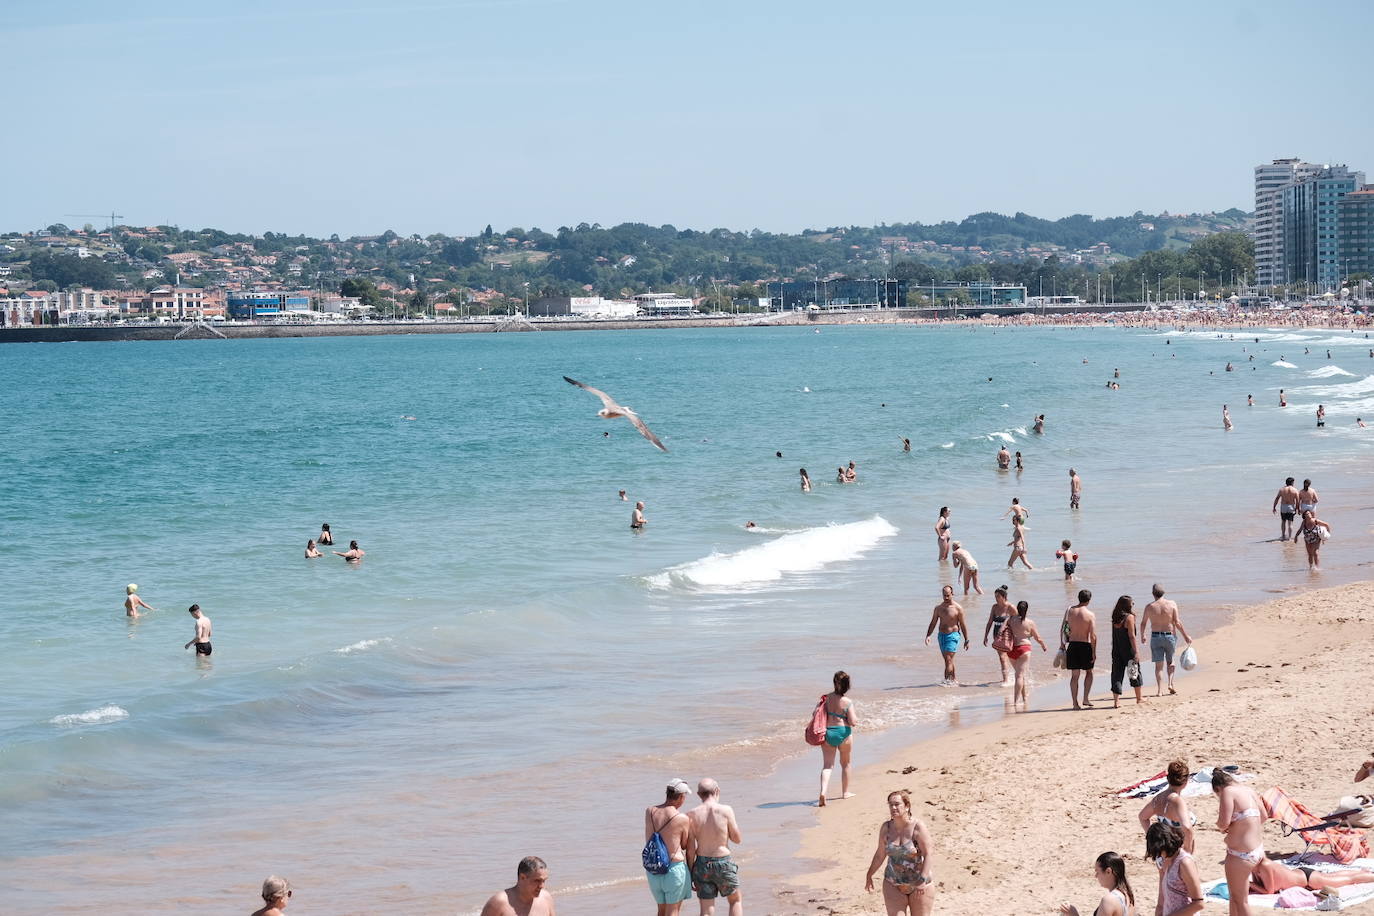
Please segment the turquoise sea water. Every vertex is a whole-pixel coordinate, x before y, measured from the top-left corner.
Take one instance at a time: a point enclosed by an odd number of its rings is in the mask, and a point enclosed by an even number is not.
[[[0,349],[4,381],[3,613],[0,617],[0,886],[11,912],[107,912],[134,897],[142,909],[247,906],[266,873],[288,874],[310,912],[471,912],[532,852],[549,859],[566,913],[619,911],[623,894],[640,903],[637,858],[642,811],[670,776],[717,775],[738,807],[815,797],[811,774],[781,797],[767,775],[802,749],[796,733],[835,668],[850,669],[867,727],[909,738],[943,725],[959,705],[1001,704],[992,652],[960,656],[961,689],[938,689],[939,655],[920,641],[949,569],[936,563],[932,528],[939,505],[952,506],[954,532],[980,560],[986,597],[965,604],[980,635],[993,587],[1003,581],[1048,625],[1069,594],[1051,554],[1070,537],[1103,617],[1121,591],[1141,597],[1161,578],[1200,627],[1269,591],[1360,577],[1369,552],[1367,474],[1374,423],[1374,361],[1362,332],[1196,332],[852,326],[243,341],[14,345]],[[1320,577],[1308,575],[1300,548],[1276,544],[1269,500],[1288,474],[1313,477],[1335,532]],[[562,382],[563,374],[597,385],[638,410],[671,450],[661,455],[623,422],[597,418],[597,399]],[[1010,497],[1029,505],[1032,572],[1004,573]],[[360,566],[301,556],[323,521],[368,552]],[[193,601],[213,620],[215,653],[207,665],[185,650]],[[130,624],[120,607],[127,582],[159,611]],[[784,814],[751,809],[755,829],[785,846]],[[1002,441],[1025,454],[1025,473],[997,473],[992,458]],[[1068,467],[1084,477],[1083,511],[1067,510]],[[755,851],[753,875],[785,875],[789,864]],[[633,499],[647,502],[645,532],[627,528]],[[835,467],[854,460],[861,483],[836,486]],[[817,489],[801,495],[796,470],[805,466]],[[1221,432],[1221,403],[1229,403],[1237,429]],[[1028,432],[1036,413],[1049,416],[1044,437]],[[1316,403],[1327,406],[1328,428],[1314,429]],[[1104,387],[1119,366],[1121,391]]]

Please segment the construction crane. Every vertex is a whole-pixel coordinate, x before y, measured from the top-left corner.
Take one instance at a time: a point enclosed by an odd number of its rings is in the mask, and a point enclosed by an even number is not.
[[[123,215],[117,214],[112,211],[108,214],[64,214],[65,217],[74,217],[91,218],[98,217],[104,219],[109,219],[109,229],[112,233],[116,219],[124,219]]]

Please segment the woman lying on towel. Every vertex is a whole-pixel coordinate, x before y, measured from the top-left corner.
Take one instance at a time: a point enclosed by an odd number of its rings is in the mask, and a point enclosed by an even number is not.
[[[1292,887],[1303,887],[1316,891],[1328,889],[1335,890],[1350,885],[1374,883],[1374,873],[1358,871],[1322,872],[1305,867],[1291,868],[1271,859],[1266,859],[1257,866],[1251,876],[1251,887],[1254,892],[1265,894],[1277,894],[1284,889]]]

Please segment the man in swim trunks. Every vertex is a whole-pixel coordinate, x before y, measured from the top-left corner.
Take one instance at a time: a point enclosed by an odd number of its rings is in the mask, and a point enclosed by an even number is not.
[[[720,788],[714,779],[704,778],[699,782],[697,792],[701,804],[688,813],[690,828],[688,850],[692,863],[692,885],[698,896],[701,916],[713,916],[717,897],[723,897],[729,902],[729,916],[742,916],[742,896],[739,886],[737,866],[731,855],[730,843],[743,842],[733,809],[719,802]]]
[[[645,506],[644,501],[637,501],[633,510],[630,526],[631,530],[640,530],[644,528],[646,524],[646,519],[643,513]]]
[[[1071,697],[1074,709],[1092,708],[1089,698],[1093,677],[1097,639],[1095,629],[1095,616],[1088,606],[1092,596],[1091,590],[1083,589],[1078,592],[1078,604],[1066,610],[1061,627],[1061,646],[1066,651],[1065,666],[1071,673],[1070,680]],[[1081,676],[1083,682],[1081,706],[1078,687]]]
[[[657,916],[678,916],[683,902],[691,897],[692,887],[690,871],[687,861],[687,846],[691,830],[689,817],[680,810],[685,802],[689,791],[687,783],[680,779],[673,779],[666,785],[665,802],[645,809],[644,842],[648,843],[654,833],[658,833],[666,846],[671,864],[667,873],[661,875],[648,873],[647,878],[650,891],[657,905]]]
[[[185,644],[184,649],[189,649],[194,644],[197,657],[203,656],[208,657],[212,654],[212,646],[211,641],[212,629],[210,619],[202,613],[199,604],[194,604],[187,610],[195,620],[195,635],[192,641]]]
[[[1176,638],[1175,631],[1182,635],[1187,645],[1191,645],[1191,640],[1181,622],[1176,603],[1164,597],[1165,592],[1160,584],[1156,583],[1151,587],[1154,600],[1144,607],[1140,622],[1140,643],[1145,644],[1148,631],[1152,660],[1155,666],[1157,691],[1156,696],[1161,696],[1164,671],[1167,664],[1167,686],[1170,694],[1177,694],[1174,684]]]
[[[496,894],[488,900],[481,911],[480,916],[555,916],[554,897],[545,887],[548,877],[547,864],[538,856],[528,856],[521,860],[517,869],[517,881],[515,885]]]
[[[1319,404],[1316,413],[1316,424],[1317,428],[1323,428],[1325,425],[1325,419],[1326,413],[1324,409],[1324,405]]]
[[[1069,469],[1070,487],[1070,509],[1078,509],[1080,505],[1080,501],[1082,485],[1081,479],[1076,473],[1076,469]]]
[[[925,639],[925,645],[930,646],[933,632],[939,627],[938,644],[944,663],[944,685],[949,686],[957,685],[955,659],[961,645],[966,652],[969,647],[969,640],[963,608],[955,601],[953,586],[945,585],[942,590],[942,601],[934,608]]]
[[[1271,507],[1271,514],[1280,513],[1281,521],[1281,541],[1286,541],[1293,532],[1294,522],[1299,496],[1297,489],[1293,486],[1295,478],[1289,477],[1285,479],[1285,484],[1277,493]]]
[[[1011,459],[1011,454],[1004,444],[998,452],[996,458],[998,469],[1005,470],[1010,467]]]

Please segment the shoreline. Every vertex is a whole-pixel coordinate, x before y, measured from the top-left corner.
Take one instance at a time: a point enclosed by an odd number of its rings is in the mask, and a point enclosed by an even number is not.
[[[622,320],[521,320],[513,316],[479,321],[413,321],[280,324],[195,324],[186,322],[140,326],[66,325],[0,328],[0,343],[39,343],[300,338],[568,331],[665,330],[689,328],[729,328],[790,327],[814,325],[933,325],[1015,327],[1102,327],[1224,331],[1259,330],[1274,327],[1360,331],[1374,328],[1374,320],[1365,315],[1297,310],[1246,313],[1235,317],[1228,313],[1152,311],[1140,303],[1124,303],[1104,308],[1050,307],[1035,313],[1003,307],[989,307],[978,314],[950,317],[935,309],[908,309],[767,313]]]
[[[1362,661],[1374,647],[1373,580],[1301,592],[1234,612],[1229,622],[1195,640],[1201,662],[1196,672],[1178,672],[1179,695],[1153,698],[1153,665],[1144,663],[1146,702],[1138,710],[1128,687],[1120,711],[1103,702],[1105,676],[1095,677],[1095,709],[1073,713],[1062,677],[1035,690],[1032,710],[930,737],[857,771],[855,800],[817,810],[817,823],[804,831],[796,858],[807,870],[778,896],[792,899],[796,912],[867,913],[881,907],[881,897],[863,892],[863,879],[885,811],[885,792],[900,788],[911,789],[914,812],[931,830],[935,850],[936,912],[984,912],[988,903],[1016,900],[1019,912],[1047,912],[1066,900],[1088,913],[1099,893],[1090,866],[1098,853],[1111,849],[1123,855],[1142,913],[1156,900],[1156,874],[1143,857],[1143,836],[1134,817],[1144,801],[1111,797],[1116,789],[1153,775],[1177,757],[1193,768],[1233,763],[1254,774],[1257,792],[1277,784],[1318,813],[1331,809],[1339,796],[1357,793],[1351,774],[1369,754],[1369,738],[1358,729],[1369,709]],[[1215,828],[1216,802],[1210,794],[1188,801],[1198,818],[1197,855],[1204,882],[1221,877],[1222,837]],[[1302,843],[1283,838],[1272,820],[1264,826],[1270,853],[1300,851]],[[1274,646],[1302,646],[1291,655],[1275,655]],[[1036,667],[1044,670],[1050,655],[1035,651]]]

